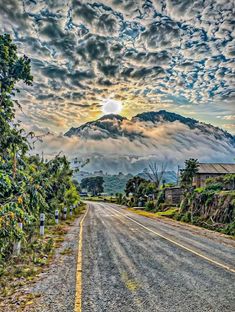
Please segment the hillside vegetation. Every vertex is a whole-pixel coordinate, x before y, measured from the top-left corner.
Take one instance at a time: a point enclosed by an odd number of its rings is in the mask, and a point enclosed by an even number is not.
[[[235,174],[231,174],[223,176],[216,178],[207,180],[207,185],[201,188],[197,188],[191,193],[187,193],[185,197],[181,203],[180,212],[174,216],[178,219],[185,221],[190,221],[196,224],[204,226],[211,229],[216,229],[223,232],[227,234],[235,235],[235,189],[226,190],[226,185],[228,189],[229,188],[234,188],[235,178]]]
[[[193,177],[197,174],[198,166],[198,161],[194,159],[185,160],[185,169],[181,170],[181,176],[180,178],[182,197],[179,205],[173,204],[169,202],[165,195],[166,189],[174,185],[160,184],[160,180],[151,181],[137,176],[129,180],[126,185],[125,196],[118,193],[117,200],[118,203],[132,207],[140,207],[145,211],[153,212],[158,216],[163,216],[173,218],[181,221],[188,222],[211,229],[216,230],[231,235],[235,235],[235,174],[228,174],[214,178],[207,179],[205,187],[197,188],[192,187]],[[158,179],[160,172],[155,172]]]

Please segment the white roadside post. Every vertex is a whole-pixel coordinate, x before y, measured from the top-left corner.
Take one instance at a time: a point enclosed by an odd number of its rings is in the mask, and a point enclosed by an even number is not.
[[[71,204],[70,209],[70,216],[72,216],[73,212],[73,206]]]
[[[63,215],[64,221],[66,219],[67,215],[67,209],[68,208],[64,207],[63,211]]]
[[[43,236],[45,231],[44,223],[45,221],[45,215],[46,214],[42,213],[40,215],[40,235]]]
[[[21,247],[21,240],[19,240],[15,242],[14,247],[14,253],[17,257],[18,256],[20,255]],[[18,225],[19,229],[21,229],[22,231],[23,226],[21,222],[19,222]]]
[[[57,225],[59,222],[59,210],[55,210],[55,221]]]

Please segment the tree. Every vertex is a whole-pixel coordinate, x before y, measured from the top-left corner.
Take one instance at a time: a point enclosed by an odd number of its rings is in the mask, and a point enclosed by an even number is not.
[[[157,162],[153,162],[149,164],[148,168],[145,172],[145,174],[150,180],[151,181],[155,184],[157,190],[159,190],[160,186],[163,181],[163,178],[167,168],[167,162],[162,162],[159,166]]]
[[[18,102],[13,99],[15,92],[20,92],[16,87],[17,82],[23,82],[27,84],[31,84],[33,79],[30,73],[30,60],[25,56],[20,57],[17,53],[17,47],[13,44],[9,35],[0,35],[0,266],[3,259],[7,259],[12,254],[13,246],[15,241],[21,239],[26,243],[30,238],[35,229],[39,219],[39,213],[43,212],[47,214],[47,219],[54,219],[54,213],[55,209],[66,207],[77,204],[79,200],[79,195],[75,186],[72,181],[73,172],[70,167],[70,163],[65,156],[57,156],[49,161],[45,161],[40,155],[28,156],[27,153],[30,147],[28,140],[29,135],[33,136],[33,133],[28,134],[20,128],[20,124],[14,121],[15,115],[15,105],[20,106]],[[23,222],[23,230],[18,226],[18,222]]]
[[[129,193],[132,193],[137,196],[137,195],[139,192],[140,187],[141,183],[147,182],[146,181],[146,180],[138,176],[136,176],[132,178],[127,181],[125,191],[126,195],[128,196]]]
[[[19,105],[18,101],[12,99],[16,92],[21,92],[16,87],[16,82],[22,81],[28,85],[32,85],[33,78],[30,73],[31,68],[30,65],[30,59],[26,56],[19,57],[17,54],[17,47],[12,41],[10,35],[6,34],[4,35],[0,35],[0,134],[1,132],[0,141],[0,156],[5,160],[11,161],[12,175],[14,179],[16,175],[17,159],[17,154],[25,154],[29,147],[27,139],[27,135],[23,136],[23,129],[19,129],[19,124],[14,122],[15,112],[14,104]]]
[[[198,171],[199,164],[197,159],[190,158],[190,159],[185,161],[185,169],[181,170],[181,175],[180,179],[181,183],[182,186],[188,188],[192,186],[193,178],[197,173]]]
[[[93,196],[95,196],[103,192],[104,188],[103,187],[104,180],[103,177],[99,176],[95,176],[97,177],[89,177],[82,179],[81,183],[81,187],[83,190],[83,188],[87,189],[87,191],[92,193]]]

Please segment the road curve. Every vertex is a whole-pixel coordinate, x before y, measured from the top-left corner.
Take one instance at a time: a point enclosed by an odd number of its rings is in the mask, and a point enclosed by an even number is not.
[[[83,224],[82,267],[82,312],[138,312],[142,311],[149,312],[173,312],[196,311],[231,312],[235,311],[234,291],[235,281],[235,262],[235,248],[229,243],[201,235],[196,230],[169,222],[154,220],[134,214],[113,204],[88,202],[89,210]]]

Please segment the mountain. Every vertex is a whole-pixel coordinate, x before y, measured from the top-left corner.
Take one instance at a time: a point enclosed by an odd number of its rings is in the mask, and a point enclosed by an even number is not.
[[[77,136],[85,138],[92,138],[98,140],[105,138],[118,138],[119,136],[126,137],[133,139],[140,136],[144,136],[144,134],[138,131],[129,131],[123,127],[123,121],[128,121],[128,119],[119,115],[115,114],[110,114],[103,116],[97,120],[83,124],[82,126],[75,128],[72,127],[69,131],[65,133],[65,136],[71,137],[72,136]],[[187,125],[191,129],[199,129],[201,133],[213,136],[219,140],[227,139],[231,144],[231,145],[235,145],[235,137],[227,132],[219,128],[209,124],[203,123],[191,118],[181,116],[181,115],[163,110],[156,112],[145,112],[137,115],[133,117],[129,122],[133,124],[138,123],[153,123],[156,127],[161,124],[166,123],[180,122],[182,124]]]
[[[116,138],[123,135],[123,130],[122,132],[121,126],[124,120],[127,120],[127,118],[114,114],[110,114],[108,115],[102,116],[101,118],[95,121],[89,122],[84,124],[77,128],[72,127],[69,131],[65,133],[65,136],[71,137],[72,136],[80,136],[85,137],[87,136],[91,138],[99,140],[99,139],[107,137],[107,136],[111,138]],[[92,133],[91,129],[93,129]]]
[[[145,112],[128,119],[119,115],[112,114],[103,116],[100,119],[86,123],[76,128],[71,128],[64,136],[73,141],[73,154],[84,159],[86,157],[90,159],[88,167],[92,170],[97,170],[101,169],[116,173],[120,171],[133,173],[139,172],[152,161],[162,162],[168,161],[170,169],[176,169],[177,165],[182,165],[185,159],[192,157],[205,162],[229,162],[233,161],[235,153],[235,137],[227,132],[215,126],[208,124],[170,112],[163,110],[156,112]]]
[[[132,121],[137,121],[146,122],[150,121],[154,123],[155,124],[163,122],[175,122],[177,121],[188,126],[191,129],[197,129],[201,130],[202,133],[210,135],[210,134],[214,136],[216,139],[221,140],[225,139],[230,140],[231,144],[235,144],[235,136],[233,136],[226,131],[212,125],[197,121],[197,120],[191,118],[185,117],[175,113],[164,111],[166,110],[161,110],[157,112],[147,112],[140,114],[139,114],[132,118]]]

